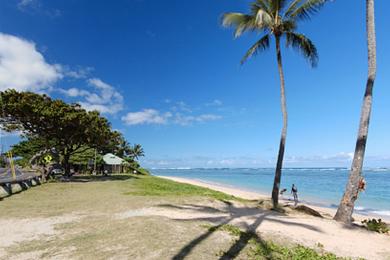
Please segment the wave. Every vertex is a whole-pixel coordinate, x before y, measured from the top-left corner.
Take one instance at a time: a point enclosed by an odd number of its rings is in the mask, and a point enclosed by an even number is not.
[[[357,205],[354,209],[358,211],[367,211],[368,209],[364,207],[358,206]]]
[[[390,215],[390,210],[381,210],[370,208],[368,208],[360,206],[356,206],[355,209],[356,212],[365,215],[371,215],[384,216],[389,217]]]
[[[381,168],[371,168],[363,169],[367,171],[378,172],[386,172],[390,171],[390,170],[389,168],[385,168],[379,167]]]
[[[390,211],[383,210],[385,211],[372,211],[373,214],[381,216],[390,216]]]
[[[193,170],[197,168],[185,167],[176,167],[164,168],[160,168],[154,167],[149,169],[154,170]]]

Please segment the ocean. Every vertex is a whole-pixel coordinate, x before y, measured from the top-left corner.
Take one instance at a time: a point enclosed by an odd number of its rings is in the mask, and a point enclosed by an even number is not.
[[[289,198],[291,187],[294,182],[298,189],[299,200],[309,204],[333,208],[337,208],[344,191],[348,177],[349,170],[345,168],[287,168],[283,170],[282,176],[281,189],[286,188],[285,198]],[[151,169],[152,174],[158,176],[166,176],[179,177],[196,180],[208,183],[217,184],[237,188],[243,190],[258,192],[266,194],[271,194],[274,175],[274,169],[268,168],[219,168],[215,169],[205,168],[199,168],[195,169]],[[365,192],[361,192],[355,206],[355,213],[384,216],[390,218],[390,169],[380,168],[376,169],[365,169],[363,174],[367,184]]]

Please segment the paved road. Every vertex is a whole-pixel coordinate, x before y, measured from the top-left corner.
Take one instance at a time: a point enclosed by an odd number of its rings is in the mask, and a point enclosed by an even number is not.
[[[39,175],[35,172],[31,171],[23,171],[19,169],[16,168],[15,170],[16,176],[16,180],[14,180],[12,174],[11,169],[7,168],[0,168],[0,183],[5,183],[21,181],[26,180],[30,178],[38,176]]]

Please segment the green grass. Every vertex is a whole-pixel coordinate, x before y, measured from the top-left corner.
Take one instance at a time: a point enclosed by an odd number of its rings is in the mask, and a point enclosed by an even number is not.
[[[320,252],[310,248],[301,245],[289,246],[284,246],[274,243],[270,241],[265,241],[261,239],[258,235],[252,232],[244,232],[239,228],[233,225],[226,224],[217,226],[204,225],[208,230],[212,232],[217,231],[223,231],[228,233],[236,238],[234,244],[238,241],[247,241],[247,245],[250,247],[246,251],[247,256],[246,257],[247,259],[266,260],[270,259],[275,260],[302,260],[306,259],[315,260],[345,260],[350,258],[344,258],[338,257],[332,253],[324,252],[322,247],[319,246]],[[219,254],[223,255],[226,253],[221,251]]]
[[[185,259],[219,259],[223,256],[228,256],[222,259],[265,259],[294,260],[303,259],[326,260],[342,259],[325,252],[322,245],[316,246],[315,250],[300,245],[290,246],[262,240],[257,234],[243,231],[232,225],[211,226],[207,225],[200,226],[197,220],[180,221],[148,213],[144,216],[136,216],[123,219],[115,216],[128,212],[157,208],[163,205],[178,205],[196,202],[207,207],[215,207],[215,200],[227,202],[233,200],[243,200],[226,194],[197,186],[179,183],[152,176],[125,174],[118,174],[107,176],[76,176],[69,182],[55,182],[37,186],[1,201],[0,222],[12,220],[15,226],[23,225],[27,222],[34,227],[40,227],[44,230],[49,227],[56,231],[55,235],[42,235],[32,240],[24,238],[4,250],[4,258],[0,249],[0,259],[22,259],[27,254],[30,258],[97,259],[106,259],[114,256],[120,259],[157,259],[170,259],[192,245],[192,241],[202,238],[201,242],[192,247]],[[35,235],[35,229],[24,228],[21,233],[27,238]],[[75,219],[55,224],[57,217],[66,217],[71,214]],[[210,236],[205,236],[205,227],[209,230]],[[253,207],[257,206],[248,202],[244,203]]]
[[[244,199],[238,198],[221,192],[215,191],[210,189],[188,184],[179,183],[169,180],[151,176],[137,176],[138,180],[134,180],[133,187],[137,190],[125,193],[125,194],[129,195],[146,196],[195,196],[208,197],[216,199],[222,201],[226,201],[233,200],[244,201]]]
[[[116,216],[128,212],[137,212],[154,208],[158,210],[160,205],[165,204],[190,203],[194,202],[207,205],[217,199],[224,200],[237,199],[231,196],[191,185],[177,183],[157,177],[127,174],[116,174],[108,176],[74,176],[70,182],[52,182],[32,188],[1,201],[0,225],[11,219],[15,226],[28,222],[33,229],[27,228],[23,229],[20,241],[6,248],[4,254],[0,249],[0,259],[22,259],[29,255],[31,259],[51,258],[72,259],[107,259],[113,256],[119,259],[171,259],[195,238],[201,236],[205,229],[193,221],[178,221],[148,213],[144,216],[137,216],[123,219]],[[215,259],[214,253],[217,249],[229,246],[230,240],[223,233],[206,239],[189,254],[189,259]],[[33,237],[36,229],[55,230],[56,235],[49,235],[43,234],[31,240],[27,238]],[[69,222],[54,223],[58,216],[67,218],[68,214],[74,216]],[[139,194],[134,196],[128,194]]]
[[[147,169],[143,168],[142,169],[141,167],[136,170],[141,174],[146,175],[150,175],[150,173]]]
[[[251,252],[251,256],[255,259],[262,259],[299,260],[303,259],[318,260],[337,260],[348,259],[346,258],[342,258],[335,255],[331,253],[323,252],[325,253],[319,253],[315,250],[301,245],[297,245],[293,247],[287,247],[283,246],[270,242],[262,242],[265,244],[261,244],[254,239],[249,242],[253,245]]]

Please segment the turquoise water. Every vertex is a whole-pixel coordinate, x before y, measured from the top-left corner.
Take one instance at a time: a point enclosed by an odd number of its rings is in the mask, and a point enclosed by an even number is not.
[[[288,168],[283,170],[281,188],[287,188],[286,198],[288,199],[293,182],[298,188],[299,199],[308,203],[316,204],[329,207],[337,207],[345,187],[349,172],[346,168]],[[154,175],[163,176],[181,177],[211,183],[234,187],[245,190],[271,194],[274,175],[274,170],[267,168],[251,169],[253,168],[226,168],[224,169],[155,169],[151,170]],[[364,171],[364,176],[367,184],[366,191],[360,193],[359,198],[356,204],[356,212],[363,214],[375,214],[390,217],[390,169],[368,169]]]

